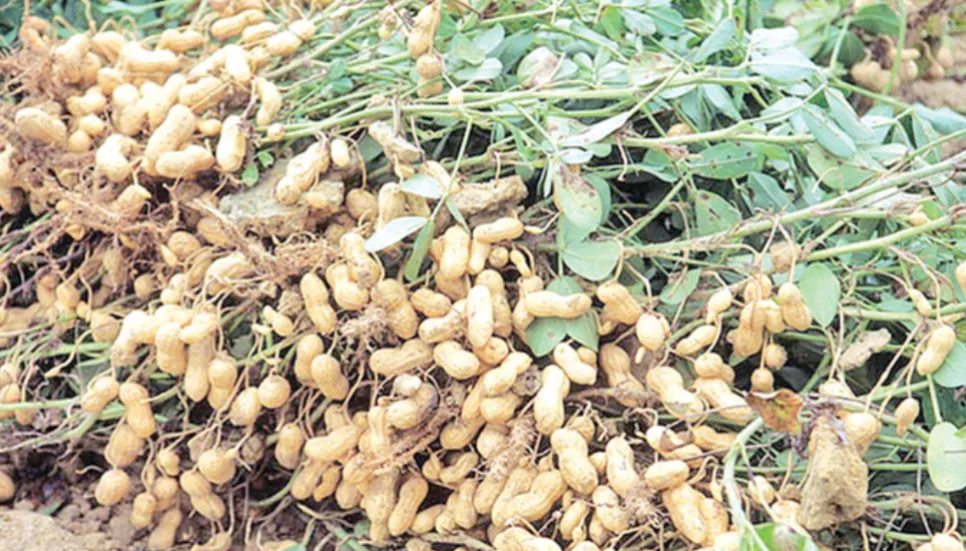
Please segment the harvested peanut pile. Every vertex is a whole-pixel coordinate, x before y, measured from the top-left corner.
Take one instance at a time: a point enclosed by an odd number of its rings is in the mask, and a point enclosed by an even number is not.
[[[966,152],[942,159],[941,146],[966,135],[966,116],[893,98],[898,84],[957,76],[948,33],[966,23],[961,5],[863,2],[840,10],[775,3],[764,15],[746,6],[675,2],[549,2],[209,0],[197,3],[94,3],[66,18],[28,4],[9,34],[18,38],[0,63],[6,101],[0,107],[0,289],[0,503],[51,515],[98,506],[131,527],[131,549],[205,551],[343,549],[599,551],[603,549],[877,549],[962,550],[966,360],[963,314],[966,310]]]

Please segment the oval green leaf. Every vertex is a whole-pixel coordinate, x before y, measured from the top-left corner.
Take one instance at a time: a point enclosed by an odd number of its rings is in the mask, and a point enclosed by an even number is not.
[[[565,319],[557,318],[537,318],[526,328],[526,342],[535,357],[543,357],[550,353],[556,345],[560,343],[567,335]]]
[[[453,78],[462,82],[473,81],[486,81],[494,79],[503,72],[503,66],[499,59],[493,58],[486,58],[482,63],[477,66],[471,66],[457,71],[453,74]]]
[[[880,2],[864,6],[856,12],[852,20],[852,25],[875,34],[898,35],[900,28],[900,23],[898,17],[891,7],[884,2]]]
[[[814,106],[807,105],[800,113],[809,131],[820,145],[834,155],[841,158],[851,158],[856,154],[857,149],[853,140],[827,116]]]
[[[966,469],[962,468],[963,461],[966,460],[966,442],[957,432],[957,428],[949,422],[944,422],[935,426],[930,433],[927,448],[927,467],[930,478],[934,486],[942,492],[954,492],[966,487]]]
[[[596,351],[598,350],[599,340],[598,326],[592,313],[588,312],[575,319],[565,321],[567,335],[573,338],[580,343]]]
[[[690,163],[691,170],[702,177],[724,180],[743,176],[757,169],[762,157],[750,148],[732,143],[722,143],[701,151],[700,155],[701,159]]]
[[[697,287],[700,277],[700,270],[692,269],[687,272],[685,276],[668,282],[662,290],[659,297],[662,302],[666,304],[673,305],[679,304],[687,298]]]
[[[824,91],[826,101],[829,106],[829,115],[851,138],[860,143],[874,143],[875,139],[875,135],[873,131],[860,120],[851,105],[840,91],[829,88]]]
[[[798,285],[805,304],[811,312],[815,321],[823,327],[827,327],[834,319],[836,315],[841,292],[839,280],[825,264],[814,263],[806,268]]]
[[[961,341],[957,341],[941,367],[933,376],[934,381],[941,386],[949,388],[958,388],[966,385],[966,346]]]
[[[596,320],[590,311],[580,317],[569,320],[557,318],[543,318],[561,321],[560,327],[562,331],[582,344],[597,351],[599,337]],[[569,295],[584,292],[579,284],[573,277],[565,276],[556,279],[547,285],[547,289],[562,295]],[[547,331],[547,327],[541,327],[541,331]],[[554,346],[561,341],[557,340],[553,345]],[[540,344],[546,342],[541,338]],[[551,330],[556,328],[551,325]]]
[[[749,65],[752,72],[759,74],[769,79],[781,82],[793,82],[803,80],[817,72],[817,68],[811,60],[794,47],[790,47],[767,55],[759,56],[753,56]]]
[[[737,120],[741,119],[741,115],[735,106],[734,101],[723,86],[716,84],[708,84],[700,87],[700,88],[708,102],[722,114],[733,120]]]
[[[569,244],[565,247],[561,254],[564,264],[574,272],[584,278],[594,281],[601,281],[610,276],[617,264],[621,253],[621,247],[614,241],[582,241],[577,243]]]
[[[729,201],[714,193],[702,190],[694,194],[695,210],[697,225],[697,235],[701,236],[726,231],[741,222],[741,214]]]

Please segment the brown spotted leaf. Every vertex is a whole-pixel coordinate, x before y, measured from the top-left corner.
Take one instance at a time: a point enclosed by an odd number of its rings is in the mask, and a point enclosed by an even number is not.
[[[761,416],[765,425],[772,430],[792,434],[799,434],[801,427],[798,416],[804,401],[799,395],[789,389],[781,389],[776,392],[770,393],[751,393],[747,395],[746,401],[751,408]]]

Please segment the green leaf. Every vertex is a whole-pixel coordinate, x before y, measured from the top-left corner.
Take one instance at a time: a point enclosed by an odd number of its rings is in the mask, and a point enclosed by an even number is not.
[[[493,79],[500,75],[503,71],[503,66],[499,59],[493,58],[486,58],[482,63],[477,66],[467,67],[457,71],[452,75],[454,79],[464,82],[473,81],[488,81]]]
[[[599,335],[596,320],[591,312],[588,312],[579,317],[571,320],[564,320],[567,334],[585,346],[586,346],[597,352],[599,344]]]
[[[801,99],[792,97],[786,97],[775,102],[764,109],[761,114],[764,116],[770,117],[772,122],[776,122],[784,121],[797,112],[798,109],[802,107],[804,103]]]
[[[401,190],[406,193],[420,196],[431,199],[438,199],[443,196],[443,191],[437,181],[428,175],[422,174],[417,174],[412,177],[404,181],[401,185]]]
[[[253,164],[249,164],[243,171],[241,178],[243,184],[250,187],[254,185],[258,182],[259,175],[259,171],[257,165]]]
[[[374,253],[385,249],[401,241],[406,237],[427,225],[428,219],[424,217],[414,216],[406,216],[391,220],[384,226],[372,234],[365,242],[365,248],[367,252]]]
[[[871,158],[884,165],[889,166],[902,160],[909,151],[905,145],[897,143],[885,144],[865,147],[864,152],[868,154]]]
[[[706,149],[700,152],[701,159],[690,163],[691,169],[697,174],[706,178],[721,179],[730,179],[746,175],[750,172],[757,169],[761,159],[760,155],[748,147],[740,146],[730,142],[725,142]]]
[[[944,387],[955,388],[966,386],[966,346],[958,339],[941,367],[933,374],[933,378],[936,383]]]
[[[956,395],[958,390],[936,385],[936,399],[934,404],[930,393],[925,393],[922,399],[921,411],[924,425],[931,428],[942,421],[951,422],[954,426],[963,427],[966,423],[966,400],[957,399]],[[943,419],[937,420],[934,413],[937,408],[940,412]]]
[[[697,287],[700,277],[700,270],[694,269],[688,271],[684,277],[670,280],[661,291],[659,298],[663,303],[671,305],[677,305],[684,301]]]
[[[741,214],[729,201],[714,193],[702,190],[697,192],[694,196],[695,209],[697,225],[697,235],[701,236],[726,231],[741,222]]]
[[[526,328],[526,342],[534,356],[539,357],[545,356],[551,352],[555,346],[561,342],[567,335],[565,319],[557,318],[537,318]]]
[[[526,341],[533,354],[538,357],[546,356],[567,336],[568,321],[561,318],[551,317],[547,318],[536,318],[526,329]],[[553,280],[546,288],[563,296],[580,292],[580,287],[573,278],[565,277]]]
[[[274,163],[274,157],[270,151],[265,150],[260,152],[255,155],[255,159],[261,164],[264,169],[270,166]]]
[[[607,6],[603,11],[600,18],[600,25],[607,36],[613,40],[618,41],[622,38],[624,31],[624,19],[621,14],[621,10],[615,6]]]
[[[803,80],[811,76],[817,72],[817,68],[811,60],[795,48],[789,48],[766,55],[753,57],[749,65],[751,71],[778,82],[795,82]]]
[[[649,149],[643,159],[640,169],[656,177],[665,182],[672,183],[677,181],[680,177],[677,171],[666,154],[657,149]]]
[[[826,88],[825,93],[825,98],[829,106],[829,114],[834,121],[857,142],[862,143],[873,143],[875,140],[875,135],[873,131],[861,121],[842,93],[837,90],[830,88]]]
[[[505,30],[502,25],[497,24],[479,33],[473,40],[473,45],[487,54],[492,53],[503,42],[505,35]]]
[[[581,174],[573,172],[565,166],[560,166],[554,176],[554,201],[557,207],[568,220],[577,226],[591,231],[600,225],[602,214],[602,204],[595,187],[586,181]]]
[[[798,285],[803,299],[812,314],[814,319],[821,327],[827,327],[834,319],[836,315],[841,292],[839,280],[825,264],[812,263],[804,271]]]
[[[700,89],[710,104],[727,117],[733,120],[740,120],[741,116],[738,110],[735,106],[732,98],[727,92],[723,86],[716,84],[708,84],[700,87]]]
[[[432,241],[435,230],[435,219],[430,219],[428,223],[421,229],[414,243],[413,248],[405,267],[405,277],[408,282],[412,282],[418,280],[422,270],[422,266],[427,254]]]
[[[941,217],[945,214],[941,206],[934,200],[930,200],[920,204],[921,206],[929,218],[931,220],[935,220]],[[953,274],[946,274],[951,276]]]
[[[956,426],[948,422],[944,422],[935,426],[930,433],[927,448],[927,469],[931,480],[936,489],[943,492],[954,492],[966,487],[966,471],[963,467],[963,462],[966,458],[966,440],[958,434]]]
[[[686,117],[686,120],[690,121],[692,125],[700,129],[710,127],[711,123],[712,114],[704,95],[699,88],[695,87],[683,95],[680,102],[680,109]]]
[[[848,67],[860,61],[865,57],[864,44],[858,36],[850,30],[846,32],[841,44],[836,61],[846,67]],[[838,40],[838,36],[841,31],[838,27],[833,27],[828,38],[828,55],[830,55],[834,49],[835,42]]]
[[[927,121],[939,132],[943,134],[948,134],[966,129],[966,117],[954,111],[947,107],[932,109],[925,106],[920,103],[915,103],[913,106],[917,116]]]
[[[657,29],[662,34],[668,36],[677,36],[681,34],[685,31],[684,18],[678,11],[669,7],[660,7],[647,10],[647,15],[652,18]]]
[[[591,312],[588,312],[577,318],[569,320],[561,320],[566,334],[596,351],[598,347],[599,336],[597,330],[596,320]],[[565,296],[584,292],[574,278],[570,277],[560,277],[548,284],[547,289]]]
[[[777,180],[771,176],[760,172],[753,172],[748,175],[748,186],[752,193],[752,204],[758,207],[768,209],[783,209],[789,204],[789,196],[781,187]]]
[[[766,548],[760,548],[753,537],[742,537],[739,546],[739,551],[818,551],[817,547],[811,539],[806,536],[797,533],[787,527],[783,527],[780,532],[776,535],[776,526],[773,522],[753,526],[758,537]]]
[[[861,153],[852,159],[844,160],[834,156],[822,147],[816,144],[808,144],[806,148],[808,165],[815,174],[821,178],[822,184],[832,189],[845,190],[853,189],[864,181],[876,174],[881,167],[872,159]]]
[[[624,25],[632,32],[640,36],[648,36],[652,35],[657,31],[657,27],[653,18],[645,14],[633,9],[622,9]]]
[[[448,56],[452,57],[453,59],[465,62],[471,65],[478,65],[486,59],[486,52],[480,48],[471,41],[463,34],[456,34],[450,41],[448,52]]]
[[[939,135],[928,121],[913,114],[912,119],[913,138],[917,147],[922,148],[938,139]],[[927,150],[923,158],[929,163],[935,163],[939,161],[941,157],[941,152],[939,146],[933,146]]]
[[[763,28],[755,29],[751,34],[750,47],[753,51],[760,52],[766,52],[786,49],[795,45],[799,38],[799,32],[793,27],[786,26],[775,28]]]
[[[857,150],[854,141],[828,117],[817,108],[811,105],[807,105],[799,113],[808,129],[820,145],[833,154],[841,158],[850,158],[855,155]]]
[[[508,37],[492,52],[494,56],[498,58],[505,67],[510,68],[515,66],[528,51],[536,36],[534,32],[530,30],[522,30]]]
[[[736,26],[733,18],[728,18],[723,23],[719,24],[711,34],[705,39],[697,50],[694,50],[690,57],[693,62],[700,63],[721,50],[734,38],[736,30]]]
[[[564,296],[575,294],[582,292],[582,290],[579,284],[575,278],[569,276],[565,276],[554,279],[547,285],[547,289]]]
[[[469,226],[462,214],[452,201],[448,196],[444,201],[445,206],[450,213],[459,224],[469,231]]]
[[[335,58],[330,64],[328,70],[328,79],[332,81],[340,79],[345,75],[347,69],[347,65],[344,58]]]
[[[601,158],[605,158],[609,156],[613,150],[612,144],[607,143],[597,143],[593,144],[589,144],[584,148],[588,151],[592,153],[594,157]]]
[[[570,244],[574,244],[582,242],[590,235],[591,231],[579,227],[575,225],[566,218],[561,217],[557,224],[557,243],[561,250]]]
[[[578,275],[593,281],[601,281],[610,276],[617,264],[621,253],[621,247],[614,241],[584,241],[580,242],[567,244],[561,253],[564,264]]]
[[[98,11],[106,15],[117,14],[122,14],[136,16],[153,12],[157,6],[153,4],[134,5],[128,2],[113,0],[106,4],[98,7]]]
[[[885,3],[875,3],[863,7],[856,12],[852,19],[852,25],[875,34],[897,36],[900,29],[900,22],[895,12]]]
[[[603,225],[609,217],[612,203],[610,184],[603,178],[593,173],[585,173],[583,177],[596,189],[601,205],[601,215],[600,224]]]

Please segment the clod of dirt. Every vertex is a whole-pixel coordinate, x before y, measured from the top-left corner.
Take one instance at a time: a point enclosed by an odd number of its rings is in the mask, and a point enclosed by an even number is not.
[[[314,225],[341,207],[344,197],[344,184],[340,181],[322,180],[310,189],[326,199],[326,212],[312,211],[304,201],[291,205],[284,205],[278,202],[274,192],[277,183],[285,174],[286,162],[279,162],[262,176],[257,184],[250,188],[222,197],[219,203],[219,209],[227,219],[241,229],[246,229],[263,235],[286,236],[299,232],[312,230]]]
[[[865,364],[873,354],[882,351],[890,342],[892,338],[890,332],[886,329],[878,329],[880,330],[864,332],[844,351],[839,360],[839,366],[846,371],[859,367]]]
[[[804,484],[801,489],[801,508],[797,521],[808,530],[821,530],[845,522],[853,521],[864,514],[867,506],[868,478],[868,468],[847,438],[838,420],[829,416],[821,416],[815,420],[809,440],[809,460]]]
[[[494,212],[505,212],[514,207],[526,198],[528,193],[526,185],[519,176],[514,175],[484,183],[465,183],[460,190],[452,195],[451,201],[464,217],[468,218],[480,214]]]
[[[99,551],[104,549],[103,537],[99,534],[86,534],[82,536],[75,535],[60,527],[52,517],[38,513],[23,511],[10,510],[0,512],[0,549],[7,550],[43,550],[74,551]]]

